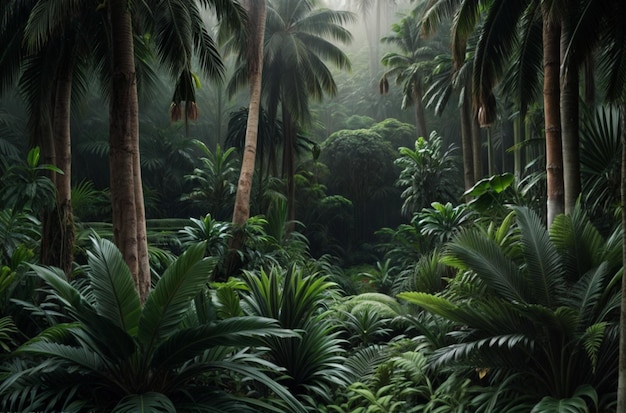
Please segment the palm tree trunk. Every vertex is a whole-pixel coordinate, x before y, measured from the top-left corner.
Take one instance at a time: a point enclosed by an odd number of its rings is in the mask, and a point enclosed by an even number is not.
[[[564,204],[565,214],[572,213],[581,190],[580,160],[579,147],[579,86],[578,69],[575,64],[570,64],[569,67],[565,68],[561,95],[561,113],[563,156]]]
[[[424,104],[422,100],[422,91],[421,87],[416,88],[413,98],[416,122],[417,134],[418,137],[423,137],[428,140],[429,136],[428,131],[426,124]]]
[[[563,161],[561,135],[560,102],[560,74],[559,70],[560,62],[560,24],[549,16],[549,6],[542,1],[543,23],[544,80],[544,105],[546,152],[547,192],[547,223],[549,227],[556,216],[564,212],[564,193],[563,170]]]
[[[288,233],[294,229],[295,215],[295,167],[296,159],[295,149],[296,127],[291,114],[285,106],[282,106],[283,134],[284,139],[283,158],[283,171],[286,176],[287,182],[288,213],[287,218],[289,222],[287,226]]]
[[[472,138],[472,134],[471,103],[467,94],[464,94],[462,105],[460,107],[462,139],[463,167],[464,165],[464,180],[465,190],[471,189],[475,182],[475,176],[473,159]]]
[[[109,0],[109,7],[112,41],[112,83],[110,103],[109,135],[110,151],[109,155],[111,180],[110,185],[113,216],[113,230],[114,240],[121,252],[135,280],[135,286],[143,303],[149,294],[150,284],[149,270],[144,272],[149,267],[145,234],[145,218],[139,161],[138,111],[133,36],[130,11],[126,0]]]
[[[481,129],[475,114],[472,113],[473,111],[470,106],[471,131],[472,135],[472,150],[473,158],[474,178],[474,182],[477,182],[483,178],[482,151],[482,134]]]
[[[263,57],[263,48],[266,13],[266,1],[248,1],[247,6],[251,25],[255,28],[251,32],[254,37],[249,41],[248,62],[248,76],[250,84],[250,101],[246,129],[245,146],[233,213],[233,223],[242,226],[250,216],[250,196],[255,166],[260,109]]]
[[[622,412],[626,411],[626,277],[622,277],[621,294],[620,324],[619,333],[618,383],[617,398],[617,412]],[[623,265],[626,264],[626,102],[622,102],[620,106],[621,137],[622,149],[621,180],[621,191],[622,255]]]
[[[71,273],[73,261],[74,233],[74,224],[71,201],[71,147],[70,118],[73,64],[64,58],[57,70],[53,117],[54,165],[64,173],[55,176],[56,196],[56,202],[54,210],[47,216],[49,229],[43,235],[49,238],[42,241],[41,261],[45,265],[52,265],[62,269],[67,274]]]

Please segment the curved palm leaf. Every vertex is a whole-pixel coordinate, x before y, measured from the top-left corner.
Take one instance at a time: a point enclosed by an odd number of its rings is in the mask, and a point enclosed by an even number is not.
[[[190,305],[190,300],[200,292],[203,286],[208,282],[214,262],[208,259],[203,259],[205,248],[204,242],[192,246],[171,266],[164,273],[159,282],[146,301],[139,321],[138,338],[148,352],[153,351],[160,342],[175,332],[180,322],[181,317]]]
[[[132,276],[121,254],[114,244],[108,240],[92,238],[92,250],[88,252],[89,276],[98,314],[106,318],[131,335],[136,335],[141,311],[141,304],[133,282]]]

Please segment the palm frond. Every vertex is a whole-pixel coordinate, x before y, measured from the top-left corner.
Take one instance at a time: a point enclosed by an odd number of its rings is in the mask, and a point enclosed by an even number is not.
[[[555,245],[551,241],[548,233],[537,214],[527,208],[513,207],[521,230],[521,241],[526,264],[526,274],[528,285],[531,289],[533,298],[532,302],[551,307],[554,302],[554,297],[559,296],[564,286],[564,273],[561,259]]]
[[[238,348],[249,346],[262,346],[266,337],[298,337],[297,333],[279,327],[275,320],[261,317],[243,316],[228,319],[201,326],[179,330],[161,344],[155,354],[152,362],[155,367],[167,371],[193,359],[212,347],[219,346],[228,346]]]
[[[484,281],[495,294],[509,300],[516,302],[532,302],[533,297],[528,290],[528,286],[520,269],[510,258],[505,255],[500,246],[477,230],[468,229],[461,232],[447,247],[447,252],[442,258],[446,264],[463,269],[471,269]]]
[[[100,315],[108,319],[130,335],[136,335],[141,311],[141,306],[130,271],[125,263],[121,254],[115,245],[109,240],[92,238],[92,248],[88,253],[89,270],[88,274],[96,301],[96,309]]]
[[[176,411],[176,408],[170,399],[163,394],[154,392],[147,392],[147,393],[127,395],[117,404],[112,412],[115,413],[132,413],[136,412],[145,413],[153,412],[157,413],[166,413]]]
[[[180,256],[174,264],[167,269],[146,301],[139,322],[138,338],[148,351],[152,351],[160,342],[175,332],[180,322],[182,314],[188,309],[192,300],[208,281],[214,262],[208,259],[203,259],[205,248],[204,243],[199,243],[190,247],[184,254]]]

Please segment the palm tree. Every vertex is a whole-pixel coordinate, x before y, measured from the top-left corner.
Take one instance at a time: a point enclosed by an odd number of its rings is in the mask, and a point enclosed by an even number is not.
[[[608,1],[604,2],[591,0],[586,3],[577,23],[577,29],[574,33],[572,43],[584,47],[583,55],[590,55],[599,46],[599,71],[603,86],[608,100],[619,104],[622,153],[621,176],[622,225],[623,237],[622,263],[626,263],[626,189],[626,58],[626,31],[620,22],[626,15],[626,8],[624,3],[619,1]],[[626,306],[626,279],[622,278],[622,291],[620,327],[619,370],[619,377],[617,389],[617,411],[626,410],[626,314],[624,310]]]
[[[394,52],[389,52],[382,57],[381,62],[389,68],[383,75],[381,81],[382,89],[386,89],[387,77],[395,77],[397,84],[402,85],[403,93],[402,110],[414,105],[417,137],[423,137],[427,139],[429,135],[425,119],[423,98],[424,90],[424,79],[428,73],[432,71],[432,61],[435,54],[432,48],[423,45],[419,20],[414,12],[406,16],[398,23],[392,25],[393,34],[382,38],[383,42],[395,44],[400,49],[400,53]]]
[[[436,115],[440,115],[447,105],[450,97],[456,93],[459,97],[458,104],[461,120],[461,135],[463,156],[465,188],[468,190],[483,177],[481,130],[477,117],[477,112],[473,107],[472,102],[473,86],[471,80],[471,73],[474,62],[474,50],[476,40],[465,34],[459,38],[463,30],[459,27],[464,20],[460,12],[453,20],[451,29],[456,47],[462,49],[463,53],[457,52],[454,57],[449,53],[440,54],[435,57],[436,64],[431,75],[431,84],[426,93],[428,100],[427,106],[434,106]],[[442,24],[440,20],[453,14],[455,9],[446,7],[442,2],[434,2],[425,8],[422,20],[422,34],[429,37]]]
[[[523,22],[532,23],[535,18],[539,18],[542,23],[542,35],[545,133],[546,139],[546,161],[548,204],[548,225],[552,222],[554,217],[565,210],[561,124],[560,73],[561,56],[560,41],[569,25],[573,18],[564,12],[568,7],[558,5],[558,0],[531,0],[516,2],[494,0],[488,4],[480,30],[473,73],[473,87],[474,105],[478,110],[481,122],[484,126],[491,123],[495,114],[495,100],[493,94],[494,87],[501,79],[509,63],[509,59],[518,39],[518,23]],[[469,35],[477,26],[481,15],[478,3],[459,0],[452,3],[438,1],[427,15],[435,24],[445,15],[455,14],[453,29],[453,55],[457,61],[464,56],[466,41]],[[579,187],[580,177],[575,168],[569,171],[572,191],[576,192],[577,182]],[[569,91],[577,88],[577,83],[570,79],[564,83],[566,89],[565,96],[573,96],[574,92]],[[575,59],[569,59],[563,72],[572,75],[574,68],[570,70],[569,65],[579,64]],[[568,120],[578,122],[577,116],[573,120],[571,105],[565,105],[564,112],[568,114]],[[524,67],[519,62],[516,66],[521,74],[525,74],[527,69],[537,68],[533,65]],[[522,38],[520,45],[525,46],[533,37]],[[577,145],[573,142],[567,147],[577,151]],[[572,137],[575,141],[576,129],[569,129]],[[532,87],[525,83],[522,86],[532,91]],[[521,33],[532,33],[530,30]]]
[[[261,113],[261,100],[264,39],[267,9],[265,0],[255,1],[248,0],[246,3],[251,27],[248,41],[247,58],[248,79],[250,86],[250,101],[247,119],[244,152],[233,212],[233,223],[241,226],[250,217],[250,197],[255,166],[259,120]]]
[[[325,94],[336,95],[337,87],[332,75],[324,61],[329,60],[341,69],[350,69],[350,63],[344,52],[329,40],[336,40],[347,44],[351,39],[351,34],[341,25],[353,20],[352,13],[325,9],[316,9],[317,0],[275,0],[268,3],[265,37],[263,79],[267,110],[271,124],[276,119],[279,105],[282,113],[283,133],[283,174],[287,180],[287,191],[289,202],[289,220],[295,219],[295,180],[296,138],[299,128],[310,122],[309,100],[321,100]],[[238,71],[243,74],[243,67]]]
[[[84,39],[97,39],[87,50],[100,71],[109,100],[110,110],[110,140],[111,186],[114,236],[137,280],[137,288],[141,291],[142,301],[147,295],[150,283],[150,274],[147,251],[144,204],[139,155],[137,84],[135,60],[135,45],[144,46],[141,42],[135,43],[130,6],[125,1],[106,2],[106,12],[78,3],[69,8],[49,7],[49,0],[40,0],[29,5],[28,12],[17,15],[18,6],[9,3],[3,10],[3,22],[23,16],[22,24],[28,21],[26,38],[31,48],[48,54],[56,52],[48,46],[76,21],[90,17],[99,20],[85,26],[90,30],[107,27],[111,30],[100,30],[96,36],[82,35]],[[150,34],[160,60],[179,81],[175,95],[186,101],[186,115],[196,112],[192,89],[190,83],[181,81],[191,77],[192,52],[196,52],[201,69],[210,76],[219,77],[224,69],[214,43],[205,26],[197,2],[180,0],[172,4],[158,3],[149,11],[145,2],[139,2],[133,11],[138,22],[137,29]],[[200,4],[205,7],[212,6],[220,20],[231,28],[241,27],[244,19],[243,10],[232,1],[203,0]],[[72,85],[71,70],[72,54],[62,58],[63,75],[58,76],[58,85],[66,88],[45,91],[49,95],[68,100]],[[59,132],[69,136],[69,102],[59,103]],[[11,80],[21,64],[21,56],[14,46],[5,79]],[[37,118],[37,125],[53,112],[47,112]],[[51,136],[45,122],[43,123],[44,136]],[[13,46],[22,42],[19,38],[8,43]],[[69,160],[64,151],[58,158]],[[67,140],[59,147],[69,148]],[[41,103],[51,100],[43,95]],[[46,73],[40,66],[37,73]]]
[[[131,412],[140,410],[161,411],[194,411],[198,409],[225,412],[282,411],[303,412],[302,407],[287,391],[268,377],[265,370],[272,367],[256,353],[243,348],[261,345],[266,337],[294,337],[294,332],[280,328],[275,320],[258,317],[241,317],[219,320],[203,316],[210,312],[206,304],[206,284],[214,261],[204,258],[205,243],[193,245],[165,271],[143,307],[131,274],[119,250],[109,241],[93,239],[84,282],[68,282],[62,271],[48,267],[33,267],[62,312],[48,315],[58,322],[18,349],[0,387],[2,406],[10,410],[108,411]],[[251,386],[260,384],[280,397],[284,403],[276,405],[253,395]],[[231,377],[244,377],[237,391]]]

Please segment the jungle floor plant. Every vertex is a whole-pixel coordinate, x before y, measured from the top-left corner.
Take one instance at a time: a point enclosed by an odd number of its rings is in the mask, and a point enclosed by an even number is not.
[[[192,411],[221,412],[302,412],[299,402],[265,373],[277,369],[249,346],[262,345],[267,337],[294,337],[294,332],[280,328],[275,320],[252,316],[231,318],[217,321],[210,317],[211,312],[197,307],[208,300],[193,300],[206,294],[205,287],[214,264],[212,260],[203,258],[206,246],[202,243],[192,246],[166,270],[142,308],[129,271],[116,247],[108,240],[94,240],[85,271],[87,282],[67,281],[64,274],[58,269],[33,266],[34,273],[45,282],[45,291],[57,306],[53,311],[59,321],[14,351],[10,360],[2,365],[0,372],[0,392],[1,408],[8,411],[179,412]]]

